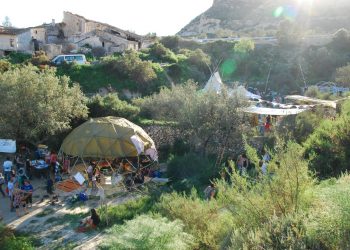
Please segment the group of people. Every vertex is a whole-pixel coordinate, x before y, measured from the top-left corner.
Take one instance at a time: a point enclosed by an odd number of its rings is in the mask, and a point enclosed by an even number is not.
[[[15,164],[19,162],[15,160],[12,162],[8,156],[3,164],[3,173],[0,173],[0,191],[3,197],[6,198],[8,197],[10,200],[10,211],[16,211],[17,216],[21,216],[23,211],[23,214],[27,213],[27,208],[32,206],[32,195],[34,190],[29,180],[23,175],[17,174],[21,167],[16,171],[13,166],[14,161]],[[7,186],[6,187],[6,191],[3,190],[3,185]]]

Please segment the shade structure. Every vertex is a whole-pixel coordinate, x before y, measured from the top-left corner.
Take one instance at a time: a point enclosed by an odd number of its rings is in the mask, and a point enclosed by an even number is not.
[[[127,120],[128,119],[108,116],[110,117],[94,118],[89,120],[73,130],[64,140],[61,146],[61,151],[66,154],[78,157],[106,158],[129,157],[134,157],[150,148],[155,148],[153,140],[148,135],[142,128]]]

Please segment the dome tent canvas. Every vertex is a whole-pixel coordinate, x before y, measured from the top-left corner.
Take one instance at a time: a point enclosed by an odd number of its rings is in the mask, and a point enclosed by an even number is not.
[[[142,128],[123,118],[114,117],[108,116],[110,117],[93,118],[74,129],[63,141],[60,151],[68,155],[75,157],[86,158],[86,157],[111,159],[121,157],[136,157],[141,153],[151,148],[155,148],[154,142]]]

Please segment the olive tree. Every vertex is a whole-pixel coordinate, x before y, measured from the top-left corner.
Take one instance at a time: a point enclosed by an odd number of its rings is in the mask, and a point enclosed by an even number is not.
[[[225,148],[230,144],[242,139],[242,126],[244,123],[244,114],[241,109],[248,104],[240,88],[229,91],[225,89],[220,93],[212,91],[205,92],[203,91],[197,91],[196,85],[191,81],[183,85],[177,85],[170,89],[164,88],[159,93],[135,102],[135,104],[140,105],[142,114],[147,114],[152,118],[164,120],[168,120],[176,122],[178,128],[182,130],[183,139],[187,140],[194,150],[199,151],[206,155],[208,147],[217,152],[221,147]]]
[[[69,86],[69,77],[56,77],[54,69],[48,69],[41,71],[35,67],[30,65],[13,69],[0,74],[0,136],[3,138],[12,138],[18,140],[24,140],[34,144],[43,140],[48,136],[70,128],[70,123],[73,119],[87,116],[87,108],[85,104],[85,98],[78,85]]]

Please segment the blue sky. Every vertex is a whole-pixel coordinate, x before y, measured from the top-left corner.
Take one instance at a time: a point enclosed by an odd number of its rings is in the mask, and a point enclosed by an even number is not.
[[[61,22],[63,17],[63,11],[67,11],[84,16],[85,18],[110,24],[117,27],[135,32],[138,34],[143,35],[149,32],[154,32],[161,36],[166,35],[173,35],[177,32],[194,18],[209,8],[212,4],[214,0],[111,0],[96,1],[88,0],[61,0],[57,1],[47,0],[35,0],[31,1],[25,0],[9,1],[1,0],[0,16],[1,24],[6,15],[9,17],[12,24],[17,27],[23,27],[36,26],[45,22],[49,24],[53,18],[57,22]]]

